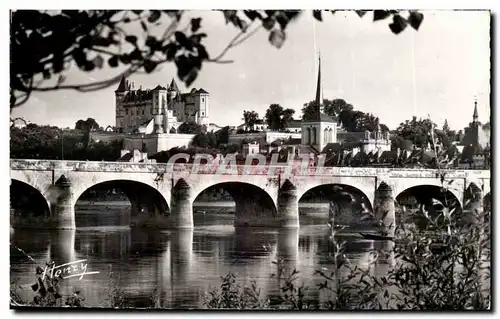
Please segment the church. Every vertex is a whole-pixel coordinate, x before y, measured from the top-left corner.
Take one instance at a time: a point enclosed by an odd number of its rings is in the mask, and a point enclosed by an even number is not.
[[[115,92],[116,118],[116,131],[120,133],[134,133],[151,134],[176,133],[179,126],[184,122],[192,122],[202,125],[209,126],[209,116],[210,94],[202,88],[198,89],[194,88],[189,93],[182,93],[179,89],[174,79],[172,79],[171,83],[166,87],[159,85],[152,89],[135,89],[135,84],[127,81],[124,76]]]
[[[340,144],[349,140],[355,140],[362,151],[366,153],[375,152],[381,152],[390,150],[391,145],[390,140],[390,136],[388,132],[381,132],[380,127],[377,132],[346,132],[341,126],[338,119],[332,117],[324,113],[324,109],[322,92],[321,71],[321,59],[318,60],[318,74],[315,101],[315,111],[312,117],[301,121],[301,139],[300,144],[308,146],[312,152],[317,154],[328,152],[330,147],[335,148]]]

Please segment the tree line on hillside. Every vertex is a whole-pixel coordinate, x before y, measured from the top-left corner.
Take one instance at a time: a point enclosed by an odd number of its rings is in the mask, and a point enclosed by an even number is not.
[[[41,126],[31,123],[21,128],[11,126],[10,131],[10,158],[23,159],[80,160],[99,161],[103,160],[108,161],[115,161],[120,157],[122,146],[122,141],[114,141],[109,143],[101,142],[90,142],[89,131],[97,126],[87,124],[96,122],[92,118],[91,121],[85,121],[79,120],[75,126],[75,129],[66,130],[53,126],[46,125]]]
[[[380,122],[378,117],[370,113],[365,113],[361,111],[354,110],[353,106],[342,99],[336,99],[332,100],[324,99],[323,102],[324,110],[324,114],[329,115],[347,131],[352,132],[377,131],[379,124],[382,131],[389,131],[389,128],[384,124]],[[262,120],[268,127],[271,131],[286,131],[290,124],[294,119],[295,110],[289,108],[285,108],[278,104],[271,104],[266,111],[264,116],[261,120],[257,111],[243,111],[243,118],[247,131],[241,131],[241,133],[248,133],[255,124]],[[311,120],[316,112],[315,100],[304,104],[302,110],[302,115],[301,120]]]

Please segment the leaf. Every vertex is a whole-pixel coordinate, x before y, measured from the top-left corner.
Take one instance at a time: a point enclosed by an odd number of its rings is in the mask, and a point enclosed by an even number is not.
[[[271,31],[269,38],[270,43],[277,48],[280,49],[283,45],[286,38],[286,35],[284,31],[279,30],[275,29],[276,30]]]
[[[407,25],[407,21],[399,15],[394,15],[393,19],[393,23],[390,24],[389,27],[394,34],[398,34],[402,32],[406,27]]]
[[[51,75],[50,70],[46,69],[42,71],[43,75],[43,78],[46,79],[50,79]]]
[[[276,21],[275,20],[275,19],[268,17],[269,18],[265,18],[262,22],[263,27],[267,30],[269,31],[270,30],[274,27]]]
[[[152,11],[147,20],[149,21],[147,22],[153,23],[157,21],[161,16],[161,11],[157,10],[152,10]]]
[[[178,43],[182,46],[185,47],[189,45],[189,42],[186,36],[183,32],[178,31],[176,32],[175,33],[175,38]]]
[[[128,35],[125,37],[125,41],[126,41],[134,45],[135,45],[137,41],[137,37],[133,35]]]
[[[97,55],[93,61],[94,65],[98,68],[102,68],[104,62],[104,58],[103,60],[102,56],[98,55],[98,57]]]
[[[262,19],[262,17],[259,12],[258,12],[254,10],[244,10],[244,14],[252,21],[253,21],[257,18]]]
[[[198,31],[201,26],[201,18],[192,18],[191,21],[191,31],[194,33]]]
[[[148,30],[147,26],[145,22],[141,20],[140,24],[144,32],[147,32]]]
[[[322,11],[320,10],[313,10],[313,16],[316,20],[321,21],[322,21]]]
[[[410,11],[410,14],[408,20],[411,26],[416,30],[418,30],[423,20],[424,16],[423,14],[416,11]]]
[[[177,45],[174,43],[170,43],[165,46],[164,47],[164,53],[166,56],[168,61],[170,61],[174,59],[177,52]]]
[[[112,57],[108,59],[108,63],[110,67],[114,67],[113,68],[118,66],[118,57],[116,56],[112,56]]]
[[[374,10],[374,21],[377,21],[385,19],[390,16],[390,12],[386,10]]]
[[[36,274],[39,275],[43,273],[43,269],[39,266],[37,266],[36,270]]]
[[[355,11],[360,18],[362,18],[367,12],[367,10],[355,10]]]

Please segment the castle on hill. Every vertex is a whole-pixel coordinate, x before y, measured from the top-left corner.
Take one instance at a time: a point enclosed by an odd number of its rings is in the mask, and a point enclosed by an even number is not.
[[[149,134],[176,133],[179,126],[184,122],[192,122],[202,125],[209,126],[209,116],[210,94],[202,88],[198,89],[193,88],[189,93],[182,93],[179,89],[174,79],[172,79],[171,83],[166,87],[159,85],[152,89],[135,89],[135,84],[128,81],[123,76],[118,87],[115,92],[116,116],[116,131],[122,133],[138,133]]]

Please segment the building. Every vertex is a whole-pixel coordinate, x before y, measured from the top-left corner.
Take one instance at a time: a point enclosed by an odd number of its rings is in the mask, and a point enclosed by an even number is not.
[[[139,150],[135,149],[133,151],[123,150],[121,152],[121,157],[116,161],[120,162],[141,163],[154,163],[157,161],[149,159],[148,158],[147,153],[140,152]]]
[[[464,136],[460,144],[463,147],[458,165],[461,168],[468,168],[485,169],[490,167],[490,140],[488,137],[488,132],[485,131],[483,127],[479,122],[477,106],[477,100],[474,104],[473,120],[469,127],[467,128]]]
[[[259,148],[259,144],[256,142],[251,142],[249,143],[245,143],[243,146],[243,155],[246,156],[250,154],[259,154],[260,150]]]
[[[169,86],[165,87],[159,85],[152,89],[135,89],[135,84],[128,81],[123,76],[115,93],[116,113],[116,128],[117,132],[131,133],[157,134],[168,133],[176,133],[178,126],[184,122],[194,122],[208,127],[209,123],[210,94],[203,89],[197,89],[193,88],[189,93],[182,93],[173,78]]]
[[[319,152],[329,143],[336,143],[337,141],[336,137],[337,129],[337,120],[323,113],[323,103],[321,83],[321,62],[319,59],[318,70],[318,74],[316,95],[315,102],[316,109],[313,115],[310,119],[303,120],[301,124],[301,144],[310,146]]]
[[[248,126],[244,123],[238,126],[237,125],[237,130],[249,131],[258,132],[263,132],[268,131],[268,124],[262,119],[257,119],[253,125],[249,126]]]

